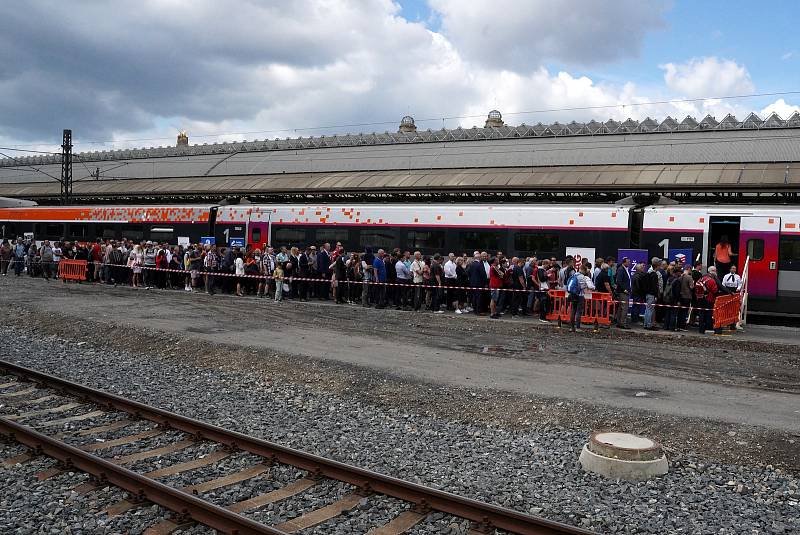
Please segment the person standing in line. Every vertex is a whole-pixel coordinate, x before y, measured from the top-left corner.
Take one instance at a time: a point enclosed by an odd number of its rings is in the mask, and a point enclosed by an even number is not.
[[[375,289],[375,309],[383,309],[386,305],[385,301],[387,276],[385,263],[383,258],[385,254],[384,249],[379,249],[373,260],[373,270],[376,288]]]
[[[424,294],[424,279],[423,274],[425,265],[420,251],[414,251],[414,259],[411,265],[411,271],[414,287],[413,307],[415,311],[420,311]]]
[[[713,329],[713,310],[716,297],[719,292],[719,288],[716,277],[716,266],[710,266],[707,273],[695,283],[695,294],[697,298],[699,310],[699,333],[704,335],[707,330]]]
[[[24,269],[25,265],[26,252],[25,245],[22,238],[18,238],[13,250],[14,264],[14,272],[17,277],[21,276]]]
[[[318,290],[317,294],[319,299],[326,300],[330,300],[329,294],[330,290],[331,269],[330,271],[331,264],[330,243],[325,243],[317,254],[317,275],[321,280],[317,286]]]
[[[465,261],[463,257],[456,257],[456,285],[454,301],[455,314],[462,314],[468,312],[466,301],[465,289],[469,283],[467,272],[464,266]]]
[[[629,329],[628,316],[628,312],[630,297],[632,290],[632,280],[629,269],[630,267],[630,259],[624,256],[617,270],[615,279],[616,285],[616,291],[615,298],[617,302],[617,316],[616,320],[618,328],[625,329]]]
[[[493,257],[490,263],[489,281],[490,295],[490,319],[498,319],[502,316],[498,311],[498,303],[500,300],[500,294],[502,290],[505,273],[500,265],[500,261],[498,257]]]
[[[211,244],[206,246],[206,254],[204,259],[205,281],[205,287],[207,295],[215,295],[215,281],[216,277],[215,275],[219,267],[219,257],[217,253],[217,249],[216,244]]]
[[[298,293],[300,301],[308,301],[308,289],[309,283],[307,279],[311,277],[311,263],[310,254],[311,250],[310,247],[306,247],[297,259],[298,265],[298,276],[301,280],[297,281],[298,289]]]
[[[54,242],[52,246],[52,253],[51,268],[51,272],[55,278],[58,278],[58,270],[59,264],[63,257],[64,252],[62,248],[62,244],[59,242]]]
[[[644,320],[644,328],[648,330],[659,330],[655,323],[655,305],[661,293],[661,276],[659,271],[661,264],[661,260],[655,256],[651,261],[651,268],[646,274],[643,284],[646,306]]]
[[[397,276],[396,280],[399,285],[396,289],[395,298],[395,308],[398,310],[404,309],[406,310],[410,309],[409,303],[410,287],[413,282],[412,274],[406,263],[408,252],[406,252],[399,258],[395,264],[395,269]]]
[[[276,262],[274,270],[272,274],[275,284],[275,296],[274,300],[278,302],[282,301],[284,273],[282,264]]]
[[[244,278],[243,277],[245,274],[245,262],[240,251],[236,255],[234,262],[236,281],[236,295],[242,297],[244,296],[243,287]]]
[[[512,294],[510,299],[511,305],[511,316],[515,318],[518,314],[522,316],[528,316],[527,308],[526,279],[524,273],[524,268],[525,260],[522,258],[513,257],[510,264],[510,268],[511,272],[510,277],[510,289]]]
[[[431,280],[431,301],[430,308],[433,313],[438,314],[444,313],[441,309],[441,298],[443,294],[444,278],[444,271],[442,265],[442,258],[440,254],[436,253],[433,258],[430,268]]]
[[[2,244],[0,247],[0,272],[3,276],[7,276],[8,269],[12,259],[13,255],[13,249],[8,239],[3,239]]]
[[[572,273],[566,284],[566,289],[568,301],[571,305],[570,318],[571,332],[575,332],[581,328],[581,319],[584,307],[584,292],[587,288],[594,291],[595,287],[590,277],[590,265],[582,264],[579,270]]]
[[[445,287],[440,292],[440,299],[444,301],[448,310],[453,308],[452,304],[454,300],[453,295],[455,291],[450,288],[454,288],[456,283],[455,254],[451,252],[448,256],[447,260],[443,262],[443,282]]]
[[[55,259],[54,248],[50,244],[49,240],[44,240],[44,241],[40,250],[42,270],[44,278],[49,281],[52,275],[54,264],[56,265],[56,274],[57,272],[57,264],[55,264]]]

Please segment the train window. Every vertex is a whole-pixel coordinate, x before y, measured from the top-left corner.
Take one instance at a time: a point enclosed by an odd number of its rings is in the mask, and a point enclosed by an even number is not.
[[[360,247],[371,247],[376,251],[378,248],[389,249],[396,247],[397,241],[397,235],[394,231],[386,229],[388,230],[370,230],[362,231],[360,237]]]
[[[85,239],[88,235],[88,224],[71,224],[69,227],[69,234],[72,239]]]
[[[330,243],[334,245],[338,242],[345,244],[349,242],[349,230],[344,228],[325,228],[316,230],[314,234],[317,244]]]
[[[144,236],[143,229],[142,225],[128,225],[122,228],[122,237],[133,240],[140,241],[142,240]]]
[[[410,249],[429,249],[440,250],[444,249],[445,235],[444,231],[409,231],[407,235],[407,244]]]
[[[492,232],[469,231],[461,233],[459,245],[460,244],[464,250],[473,251],[475,250],[486,251],[490,253],[495,252],[499,249],[499,244],[500,242],[498,233]]]
[[[170,227],[155,227],[150,229],[150,237],[152,241],[159,242],[163,242],[172,243],[174,239],[174,229]]]
[[[45,233],[48,238],[53,239],[59,239],[63,238],[63,225],[56,223],[47,223],[46,226]]]
[[[277,246],[282,246],[303,245],[306,240],[306,234],[305,229],[286,228],[282,228],[273,232],[273,244]]]
[[[252,242],[258,245],[261,241],[261,229],[259,228],[253,228],[252,233]]]
[[[750,258],[750,259],[755,261],[762,260],[764,256],[764,240],[760,239],[750,239],[747,243],[747,254]]]
[[[552,234],[548,234],[526,233],[520,232],[515,235],[514,245],[516,251],[534,254],[546,253],[551,254],[555,253],[558,249],[559,240],[558,235]]]
[[[800,237],[791,237],[785,236],[781,238],[780,245],[780,269],[787,270],[800,271]]]

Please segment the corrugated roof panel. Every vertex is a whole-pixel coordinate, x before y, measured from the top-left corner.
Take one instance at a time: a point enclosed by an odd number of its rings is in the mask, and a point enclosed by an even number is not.
[[[743,184],[757,184],[762,183],[763,175],[767,165],[761,164],[754,164],[752,165],[745,166],[740,175],[738,183]]]

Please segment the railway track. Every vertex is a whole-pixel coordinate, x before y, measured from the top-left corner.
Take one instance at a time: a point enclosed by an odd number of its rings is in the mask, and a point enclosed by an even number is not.
[[[16,412],[0,416],[0,434],[29,448],[27,452],[4,461],[9,466],[43,454],[57,460],[56,466],[37,475],[42,480],[68,470],[87,472],[91,479],[72,490],[80,493],[97,492],[111,484],[127,492],[130,497],[110,506],[105,512],[113,516],[149,503],[157,504],[172,512],[174,516],[149,527],[146,533],[165,534],[196,522],[223,532],[242,535],[295,533],[335,521],[374,496],[390,497],[399,503],[385,522],[368,530],[369,535],[398,535],[414,528],[430,514],[438,512],[470,521],[470,535],[501,532],[537,535],[590,534],[589,531],[448,493],[335,461],[228,430],[0,360],[0,403]],[[319,508],[296,511],[295,515],[272,526],[259,522],[247,515],[269,504],[282,502],[325,487],[326,482],[348,487]],[[207,498],[207,492],[285,471],[289,467],[300,476],[281,480],[279,487],[222,506]],[[206,454],[144,472],[132,469],[144,461],[164,458],[172,453],[200,447]],[[259,460],[240,470],[213,477],[214,466],[230,456],[244,452]],[[203,472],[202,480],[177,487],[166,483],[170,476]],[[54,434],[50,433],[66,426],[78,428]]]

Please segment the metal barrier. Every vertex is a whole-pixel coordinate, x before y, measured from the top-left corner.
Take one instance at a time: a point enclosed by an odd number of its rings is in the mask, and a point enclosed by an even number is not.
[[[58,273],[59,277],[66,282],[68,280],[86,281],[87,271],[87,260],[75,260],[63,259],[59,262]]]
[[[612,322],[617,305],[611,293],[593,292],[584,296],[584,308],[582,312],[581,319],[581,324],[603,325],[610,326]],[[567,298],[567,294],[565,290],[549,290],[548,294],[551,306],[551,309],[546,318],[551,321],[557,320],[560,327],[563,322],[570,322],[571,306]]]
[[[738,324],[742,301],[742,293],[733,294],[718,296],[715,301],[713,312],[713,328],[716,330],[725,327]]]

